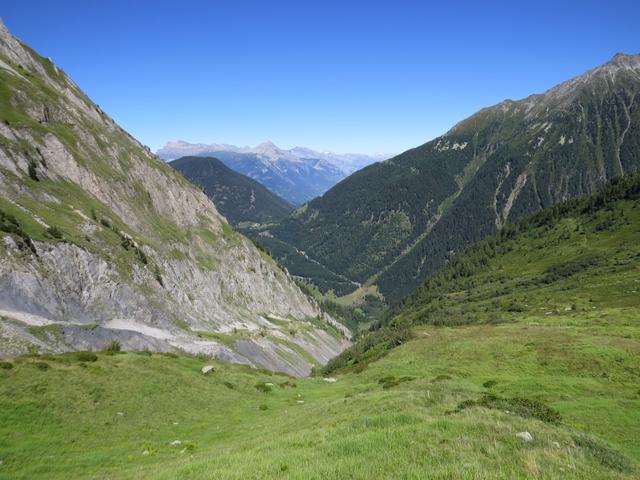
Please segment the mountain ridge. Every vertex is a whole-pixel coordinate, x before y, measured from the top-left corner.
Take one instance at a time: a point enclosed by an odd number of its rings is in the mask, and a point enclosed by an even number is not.
[[[336,154],[329,152],[317,152],[304,147],[295,147],[289,150],[280,149],[272,141],[266,141],[254,147],[238,147],[226,144],[192,144],[182,141],[170,142],[156,153],[165,160],[170,160],[184,156],[209,156],[219,158],[230,168],[261,183],[274,193],[297,206],[323,193],[351,173],[365,165],[388,158],[386,154],[365,155],[361,154]]]
[[[269,223],[284,218],[294,207],[284,200],[271,192],[261,184],[254,180],[230,169],[221,161],[213,157],[183,157],[170,161],[169,165],[177,170],[195,185],[201,187],[229,222],[235,225],[248,222],[253,223]]]
[[[63,71],[12,36],[0,22],[0,350],[1,357],[14,356],[34,348],[55,352],[79,349],[101,349],[116,340],[124,349],[183,350],[304,376],[314,365],[325,362],[348,344],[348,333],[304,294],[277,264],[231,227],[206,195],[136,141],[87,97]]]
[[[358,283],[376,284],[388,300],[395,303],[463,248],[495,231],[514,218],[576,196],[593,193],[609,179],[635,169],[640,165],[640,76],[638,72],[639,56],[621,54],[605,64],[538,94],[517,101],[509,100],[481,110],[458,123],[445,134],[388,160],[366,167],[350,176],[269,231],[278,239],[297,248],[332,271]]]

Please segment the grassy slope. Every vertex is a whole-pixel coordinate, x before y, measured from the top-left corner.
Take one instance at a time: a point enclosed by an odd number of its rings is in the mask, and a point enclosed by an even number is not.
[[[359,374],[343,375],[333,385],[318,379],[294,380],[296,387],[280,387],[288,378],[220,364],[215,374],[205,377],[198,372],[203,363],[197,359],[129,354],[110,356],[101,354],[98,361],[83,367],[74,361],[48,360],[49,370],[38,370],[33,359],[25,359],[11,370],[0,370],[0,478],[426,478],[587,478],[632,478],[636,467],[630,458],[640,458],[634,439],[639,435],[637,388],[573,370],[583,362],[598,359],[598,348],[609,348],[605,341],[574,330],[563,334],[563,342],[576,338],[581,346],[564,353],[562,365],[540,366],[551,339],[546,330],[513,325],[494,327],[482,326],[459,329],[421,328],[418,337]],[[499,381],[492,389],[502,394],[524,394],[556,399],[551,403],[559,409],[566,424],[558,426],[495,410],[475,408],[449,414],[461,401],[480,397],[487,379]],[[627,461],[606,447],[597,450],[576,446],[573,436],[579,429],[595,433],[600,447],[609,444],[626,454]],[[410,375],[417,378],[385,390],[378,381],[390,375]],[[514,436],[523,429],[532,433],[535,441],[527,445]],[[257,382],[274,382],[271,393],[261,393],[254,387]],[[624,376],[625,370],[614,362],[607,370],[611,375]],[[173,447],[168,444],[178,438],[184,445]],[[512,341],[515,333],[526,345]]]
[[[216,363],[217,371],[206,378],[199,373],[203,360],[139,354],[99,355],[98,361],[84,366],[70,356],[17,359],[13,369],[0,371],[0,478],[196,478],[593,478],[637,478],[640,471],[640,331],[639,317],[640,259],[640,203],[636,200],[620,200],[585,214],[573,211],[552,222],[505,237],[485,263],[454,279],[448,269],[406,304],[400,315],[414,323],[414,338],[375,361],[351,364],[331,384],[319,378],[298,379]],[[469,403],[487,398],[488,392],[502,399],[523,398],[559,411],[560,423],[550,423],[506,403],[489,408]],[[524,443],[514,435],[524,430],[533,434],[534,442]],[[576,271],[564,267],[584,258],[591,259]],[[269,393],[259,392],[255,384],[275,383]],[[40,360],[50,365],[45,371],[36,366]],[[182,440],[182,446],[169,446],[172,440]]]

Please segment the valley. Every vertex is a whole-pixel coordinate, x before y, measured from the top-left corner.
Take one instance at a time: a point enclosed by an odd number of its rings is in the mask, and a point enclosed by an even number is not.
[[[226,31],[225,9],[238,6],[221,4],[198,29],[193,5],[168,15],[159,4],[136,19],[136,40],[123,48],[102,46],[80,61],[60,55],[101,100],[122,94],[119,119],[155,142],[145,146],[114,120],[55,63],[12,34],[0,19],[0,480],[113,479],[613,479],[640,479],[640,149],[640,55],[618,53],[605,63],[540,93],[483,108],[428,142],[399,154],[339,154],[302,147],[283,149],[268,141],[254,147],[177,141],[159,144],[157,138],[221,137],[236,132],[228,141],[273,137],[262,132],[279,132],[284,145],[314,145],[324,134],[319,125],[333,126],[333,145],[387,145],[375,137],[402,135],[417,118],[390,115],[408,109],[411,81],[443,76],[442,71],[411,77],[419,62],[406,51],[412,69],[389,69],[390,62],[404,62],[404,50],[367,47],[367,35],[325,52],[329,64],[306,50],[326,43],[339,25],[323,28],[315,44],[304,43],[313,15],[286,17],[282,6],[271,5],[285,21],[270,17],[268,35],[250,16],[261,8],[243,6],[234,18],[243,20],[242,33]],[[113,6],[94,6],[90,15],[74,13],[88,24],[68,24],[48,41],[74,52],[83,46],[62,39],[90,26]],[[92,75],[112,51],[142,79],[152,71],[153,82],[127,77]],[[385,30],[389,19],[383,18],[373,31],[392,45],[397,35],[423,35],[427,28]],[[149,33],[150,43],[171,41],[159,59],[143,54],[149,46],[137,29]],[[346,120],[358,104],[371,132],[362,138],[360,125]],[[274,55],[263,49],[278,32],[287,38]],[[125,39],[127,17],[119,11],[116,24]],[[388,96],[363,109],[360,98]],[[311,71],[298,70],[304,56],[313,59]],[[140,118],[140,106],[153,97],[153,107]],[[285,116],[292,103],[303,116]],[[460,68],[440,59],[441,64],[440,69]],[[183,15],[193,23],[184,31]],[[203,48],[195,39],[207,34]]]

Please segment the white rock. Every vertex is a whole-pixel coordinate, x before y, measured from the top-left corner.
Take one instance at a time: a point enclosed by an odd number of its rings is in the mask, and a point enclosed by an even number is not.
[[[516,438],[517,437],[521,439],[525,442],[531,442],[533,441],[533,437],[532,436],[528,431],[523,431],[525,432],[520,432],[516,434]]]
[[[203,375],[207,375],[212,372],[215,371],[214,366],[208,365],[203,367],[202,367],[201,371]]]
[[[116,412],[116,415],[120,416],[124,416],[124,413],[122,412]]]
[[[144,450],[142,453],[143,456],[148,456],[150,454],[149,450]]]
[[[561,446],[559,442],[555,441],[551,443],[557,448],[560,448]]]
[[[183,443],[179,440],[175,440],[169,443],[171,444],[169,445],[174,446],[178,446],[182,444]]]
[[[337,379],[333,377],[327,377],[323,378],[324,381],[329,383],[333,383],[337,382]]]
[[[299,404],[303,404],[305,403],[304,400],[297,400],[298,405]]]

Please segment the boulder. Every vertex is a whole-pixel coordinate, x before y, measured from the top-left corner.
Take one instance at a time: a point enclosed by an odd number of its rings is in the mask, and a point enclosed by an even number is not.
[[[201,371],[203,375],[207,375],[215,371],[215,370],[214,366],[208,365],[203,367],[202,367]]]
[[[521,439],[525,442],[531,442],[533,441],[533,437],[532,436],[528,431],[523,431],[525,432],[520,432],[516,434],[516,438],[517,437]]]

